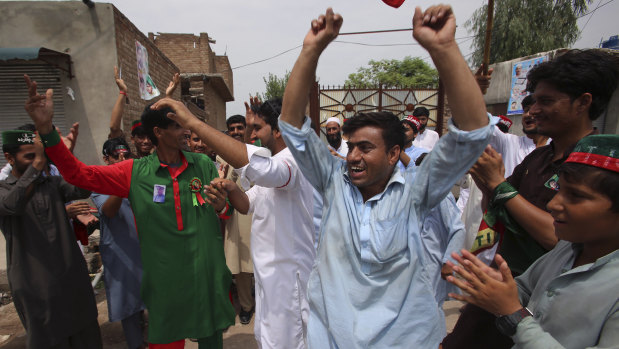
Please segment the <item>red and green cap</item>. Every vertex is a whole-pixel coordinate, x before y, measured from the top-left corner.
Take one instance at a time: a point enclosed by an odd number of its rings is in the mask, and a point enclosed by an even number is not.
[[[616,172],[619,172],[619,135],[600,134],[588,136],[579,141],[572,152],[564,163],[579,163],[605,169]]]
[[[2,132],[2,143],[8,145],[21,145],[34,144],[35,133],[30,131],[24,130],[8,130]]]
[[[132,123],[131,130],[132,132],[137,128],[142,126],[141,120],[139,118],[138,120],[134,120]]]

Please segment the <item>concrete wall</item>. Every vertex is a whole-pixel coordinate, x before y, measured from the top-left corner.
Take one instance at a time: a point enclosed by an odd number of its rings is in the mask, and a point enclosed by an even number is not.
[[[0,47],[45,47],[56,51],[68,53],[71,57],[74,78],[70,79],[64,73],[62,81],[63,91],[54,91],[62,94],[68,124],[80,121],[80,133],[76,149],[76,157],[88,164],[102,164],[101,155],[101,148],[109,133],[109,124],[111,112],[119,93],[115,82],[113,69],[115,65],[122,67],[123,79],[127,85],[130,104],[125,106],[123,128],[129,136],[131,121],[138,118],[146,105],[156,100],[146,101],[139,98],[135,41],[139,42],[148,49],[150,74],[163,96],[174,73],[180,71],[157,47],[111,4],[99,3],[92,9],[77,1],[58,2],[54,1],[0,2]],[[75,102],[66,93],[66,87],[71,87],[75,93]],[[175,93],[175,98],[180,98],[180,86]]]
[[[113,67],[116,62],[116,53],[112,5],[97,3],[95,9],[90,9],[81,2],[29,2],[0,2],[0,47],[44,47],[71,55],[75,78],[69,79],[65,76],[62,82],[63,86],[72,88],[75,93],[75,102],[68,97],[65,91],[54,91],[62,94],[68,123],[80,122],[80,134],[75,154],[83,161],[90,164],[101,163],[99,152],[109,132],[109,116],[118,92],[114,81]]]

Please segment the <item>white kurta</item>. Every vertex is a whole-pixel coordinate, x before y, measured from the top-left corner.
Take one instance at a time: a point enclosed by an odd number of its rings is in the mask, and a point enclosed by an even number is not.
[[[267,149],[247,145],[250,163],[237,171],[241,174],[241,180],[244,186],[248,180],[256,185],[246,192],[250,201],[249,211],[253,214],[251,234],[251,248],[256,284],[256,302],[255,335],[259,348],[273,348],[290,349],[305,348],[306,329],[309,309],[306,297],[307,282],[315,257],[313,215],[313,194],[311,185],[301,173],[288,148],[271,157]]]
[[[423,133],[419,133],[413,142],[413,146],[423,148],[430,150],[432,150],[435,145],[439,140],[439,136],[437,132],[432,130],[426,129]]]

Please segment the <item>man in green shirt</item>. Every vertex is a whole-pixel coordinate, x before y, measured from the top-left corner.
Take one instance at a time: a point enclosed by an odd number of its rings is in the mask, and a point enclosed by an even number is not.
[[[134,213],[142,253],[143,275],[141,296],[149,312],[149,343],[161,344],[156,348],[180,348],[185,338],[199,338],[200,348],[223,348],[222,331],[234,323],[235,314],[227,295],[231,280],[230,270],[226,267],[217,215],[224,216],[228,213],[228,206],[225,201],[202,196],[202,187],[218,176],[217,170],[212,161],[204,155],[181,151],[183,141],[183,129],[165,115],[172,110],[154,111],[147,107],[141,117],[142,123],[150,139],[157,148],[154,153],[141,159],[129,160],[108,166],[87,166],[75,158],[60,141],[58,134],[52,127],[53,107],[52,90],[47,90],[46,95],[38,95],[35,83],[26,76],[29,92],[26,108],[45,144],[47,154],[57,166],[65,179],[76,186],[100,193],[129,198]],[[159,189],[163,188],[164,201],[154,199]]]

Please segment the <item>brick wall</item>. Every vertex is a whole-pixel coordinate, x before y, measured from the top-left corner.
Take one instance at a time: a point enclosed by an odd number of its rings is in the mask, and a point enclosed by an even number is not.
[[[215,56],[215,68],[217,72],[222,74],[225,82],[232,95],[234,95],[233,86],[233,75],[231,67],[227,56]]]
[[[180,72],[178,67],[156,47],[154,43],[140,31],[119,10],[114,7],[114,17],[118,64],[122,69],[122,77],[128,88],[128,95],[130,99],[130,104],[125,106],[122,126],[128,136],[130,135],[131,125],[132,121],[139,118],[146,105],[151,103],[163,97],[166,89],[174,74]],[[137,61],[135,43],[136,39],[148,50],[149,66],[149,74],[155,83],[161,94],[159,97],[146,101],[140,98],[139,91],[139,85],[137,73]],[[174,93],[174,99],[180,99],[180,85]]]
[[[177,65],[182,73],[211,73],[215,71],[215,63],[211,56],[214,56],[208,41],[208,35],[202,32],[199,37],[192,34],[186,34],[164,33],[156,35],[149,33],[149,37],[163,53]]]

